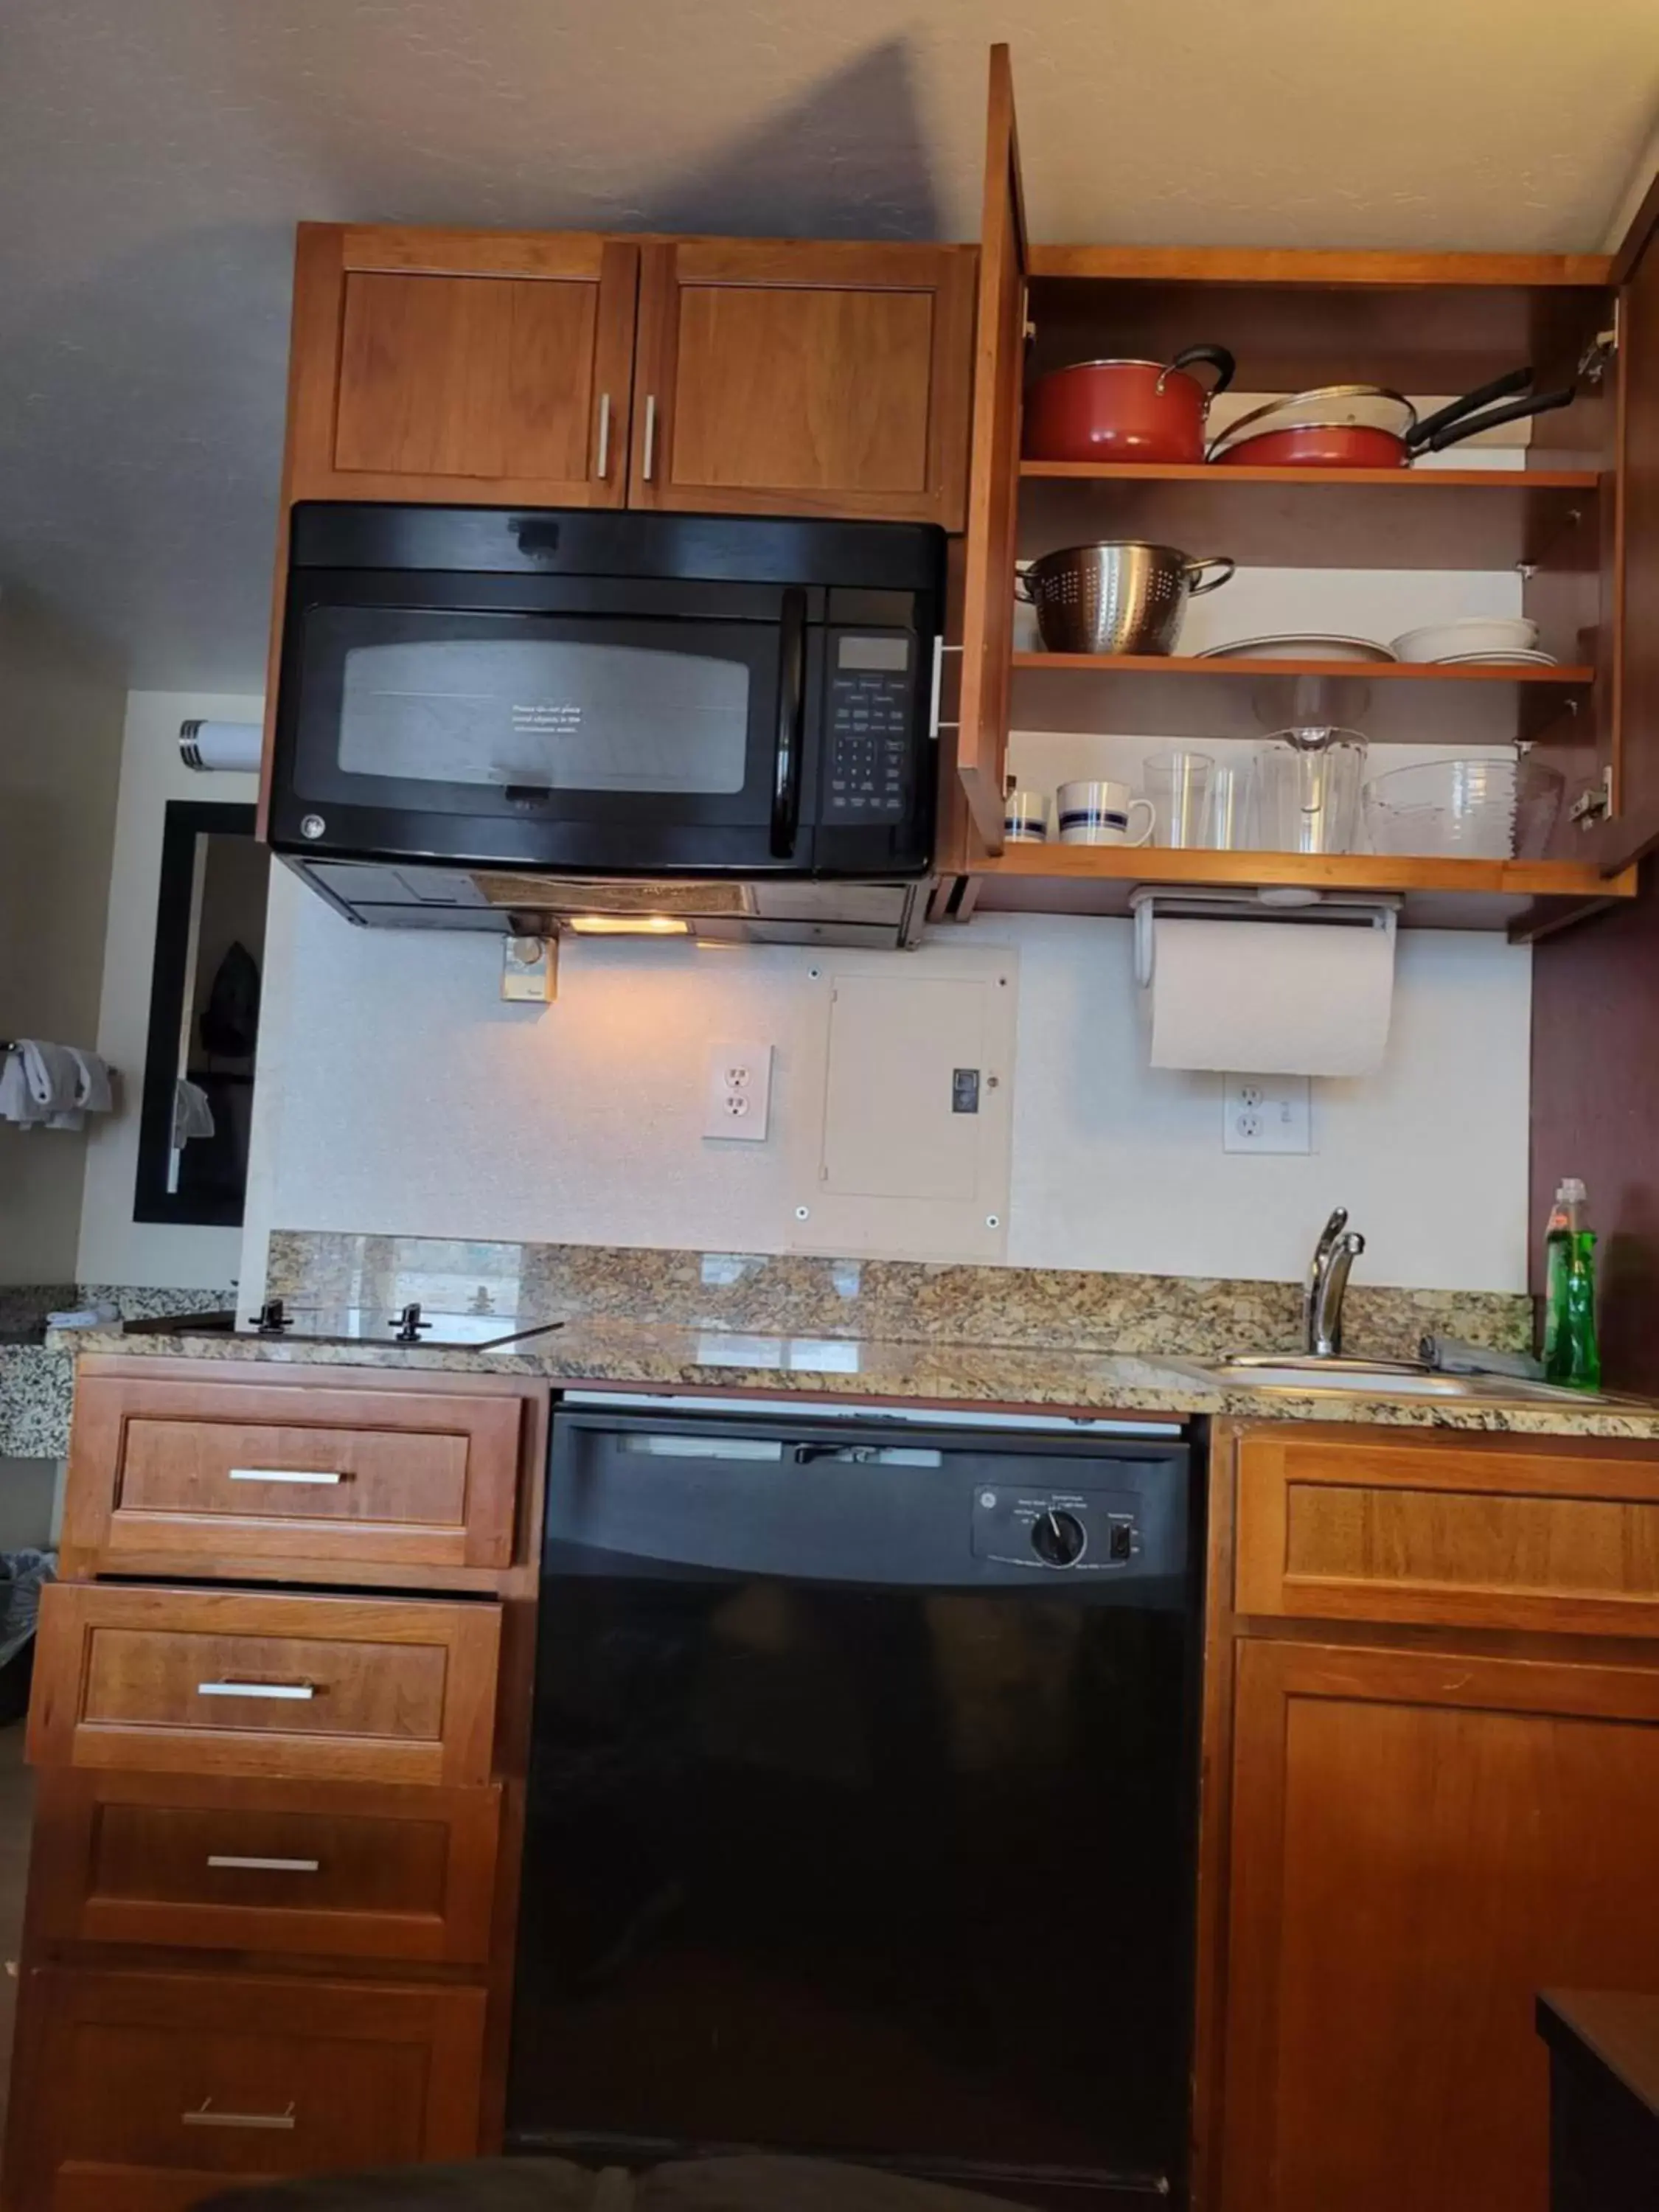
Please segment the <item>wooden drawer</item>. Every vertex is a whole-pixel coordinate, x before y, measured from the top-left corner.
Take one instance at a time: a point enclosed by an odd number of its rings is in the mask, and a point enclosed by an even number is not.
[[[146,1557],[209,1563],[216,1573],[243,1559],[339,1561],[343,1579],[365,1563],[407,1567],[501,1569],[512,1562],[526,1399],[509,1395],[119,1376],[88,1372],[80,1377],[76,1397],[64,1533],[68,1572],[77,1571],[82,1559],[125,1566]]]
[[[1236,1598],[1238,1612],[1261,1616],[1645,1636],[1659,1635],[1659,1456],[1636,1446],[1455,1435],[1409,1439],[1287,1424],[1245,1431],[1239,1439]]]
[[[27,1976],[20,2022],[21,2066],[10,2173],[14,2202],[37,2212],[157,2212],[265,2178],[477,2155],[484,1995],[477,1990],[42,1968]]]
[[[32,1900],[40,1934],[48,1940],[119,1942],[333,1956],[480,1962],[488,1956],[499,1820],[499,1791],[251,1780],[45,1768],[38,1778]]]
[[[145,1771],[471,1785],[489,1779],[501,1608],[493,1603],[59,1583],[44,1593],[29,1727],[29,1756],[39,1763]]]

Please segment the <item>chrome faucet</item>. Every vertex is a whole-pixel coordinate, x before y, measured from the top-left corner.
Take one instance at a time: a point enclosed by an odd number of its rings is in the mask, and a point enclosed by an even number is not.
[[[1304,1297],[1305,1351],[1311,1358],[1336,1358],[1341,1352],[1343,1300],[1352,1261],[1364,1251],[1364,1238],[1359,1232],[1347,1230],[1348,1212],[1340,1206],[1332,1212],[1320,1237],[1310,1265]]]

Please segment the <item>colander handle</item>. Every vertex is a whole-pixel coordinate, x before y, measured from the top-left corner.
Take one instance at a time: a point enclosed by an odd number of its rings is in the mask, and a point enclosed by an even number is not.
[[[1198,596],[1218,587],[1231,579],[1236,571],[1236,562],[1224,556],[1212,556],[1183,562],[1182,571],[1182,579],[1188,582],[1190,596]],[[1215,568],[1220,572],[1213,576],[1204,576],[1204,571]]]
[[[1029,574],[1025,570],[1016,568],[1014,581],[1014,593],[1016,599],[1024,604],[1035,605],[1036,602],[1030,586]]]

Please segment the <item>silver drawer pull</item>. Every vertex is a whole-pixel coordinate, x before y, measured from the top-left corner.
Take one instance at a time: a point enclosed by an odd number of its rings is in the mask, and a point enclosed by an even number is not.
[[[601,393],[599,405],[598,448],[595,470],[596,477],[602,481],[608,479],[611,413],[611,399],[609,392]]]
[[[318,1873],[320,1869],[320,1860],[311,1858],[209,1854],[206,1863],[209,1869],[291,1872],[295,1873]]]
[[[227,1680],[207,1680],[197,1684],[197,1693],[201,1696],[237,1697],[282,1700],[308,1701],[314,1698],[317,1687],[312,1684],[283,1684]]]
[[[657,422],[657,402],[656,394],[647,394],[646,402],[642,465],[642,480],[649,483],[653,476]]]
[[[343,1472],[308,1471],[233,1468],[228,1470],[229,1480],[307,1486],[338,1486],[348,1479]]]
[[[284,2131],[294,2131],[297,2124],[295,2105],[291,2101],[281,2113],[251,2113],[213,2109],[211,2099],[206,2099],[201,2107],[181,2113],[179,2121],[185,2126]]]

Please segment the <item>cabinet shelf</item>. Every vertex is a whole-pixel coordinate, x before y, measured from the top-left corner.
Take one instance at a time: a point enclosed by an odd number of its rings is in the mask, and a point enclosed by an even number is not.
[[[1540,561],[1562,535],[1594,516],[1598,480],[1595,471],[1578,469],[1340,469],[1024,461],[1021,462],[1020,552],[1030,556],[1090,533],[1150,538],[1201,554],[1224,553],[1243,566],[1488,570]]]
[[[1606,878],[1592,865],[1560,860],[1502,860],[1362,854],[1317,856],[1245,851],[1223,853],[1170,848],[1010,844],[1000,856],[975,863],[978,910],[1121,915],[1128,911],[1128,893],[1139,884],[1254,889],[1262,886],[1402,895],[1406,924],[1448,928],[1500,929],[1519,921],[1534,901],[1604,901],[1635,896],[1636,870]]]
[[[1373,742],[1481,745],[1536,738],[1564,714],[1577,712],[1594,680],[1594,669],[1584,664],[1545,668],[1256,658],[1224,659],[1164,655],[1089,655],[1036,652],[1014,654],[1013,720],[1016,727],[1118,734],[1261,738],[1274,719],[1281,725],[1296,718],[1295,687],[1309,678],[1329,684],[1323,713],[1363,729]]]

